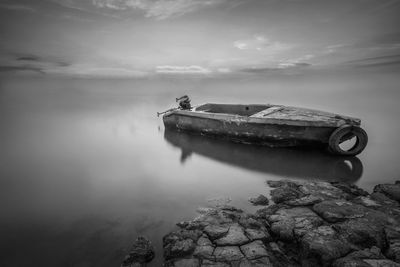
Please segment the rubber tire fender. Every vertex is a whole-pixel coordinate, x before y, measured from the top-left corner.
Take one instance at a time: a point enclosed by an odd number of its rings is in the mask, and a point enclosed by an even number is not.
[[[343,125],[332,132],[329,138],[329,142],[328,147],[330,152],[337,155],[354,156],[360,154],[365,148],[368,142],[368,138],[367,134],[363,129],[358,126],[348,125]],[[340,148],[340,141],[342,141],[343,137],[349,137],[350,135],[356,137],[356,142],[352,148],[348,150],[344,150]]]

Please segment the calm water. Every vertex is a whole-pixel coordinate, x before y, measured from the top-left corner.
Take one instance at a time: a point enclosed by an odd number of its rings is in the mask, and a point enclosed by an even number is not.
[[[0,266],[119,266],[131,243],[139,234],[148,236],[157,248],[157,257],[151,266],[159,266],[162,260],[161,237],[173,229],[176,222],[193,217],[197,207],[229,202],[250,211],[254,210],[247,202],[247,197],[269,192],[264,180],[288,178],[350,181],[370,191],[375,183],[391,182],[399,178],[400,147],[398,137],[400,133],[399,78],[396,73],[378,74],[370,73],[338,74],[297,76],[299,75],[260,78],[212,79],[104,80],[75,80],[59,78],[23,78],[1,77],[0,84]],[[370,139],[367,149],[356,158],[342,159],[314,151],[262,148],[232,144],[200,137],[164,131],[162,120],[154,114],[174,105],[174,97],[189,93],[193,104],[207,102],[246,103],[271,103],[310,107],[360,117]]]

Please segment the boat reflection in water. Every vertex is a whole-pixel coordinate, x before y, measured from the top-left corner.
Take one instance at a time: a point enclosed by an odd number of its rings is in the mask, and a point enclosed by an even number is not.
[[[363,170],[362,162],[356,157],[346,157],[334,156],[319,150],[305,150],[290,148],[275,148],[242,144],[230,142],[226,140],[216,139],[209,137],[171,130],[165,129],[164,137],[166,141],[174,146],[181,148],[182,151],[181,158],[182,165],[192,153],[197,154],[225,163],[240,167],[246,169],[284,177],[285,178],[316,179],[331,181],[341,181],[351,183],[355,183],[362,176]]]

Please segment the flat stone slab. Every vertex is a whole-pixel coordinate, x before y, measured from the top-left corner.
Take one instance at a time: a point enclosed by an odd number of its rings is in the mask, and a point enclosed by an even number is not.
[[[342,221],[349,219],[359,218],[363,217],[368,210],[365,206],[360,205],[349,202],[345,200],[339,200],[332,200],[324,201],[314,205],[313,208],[314,211],[327,221],[332,223]]]
[[[267,219],[271,226],[271,231],[279,237],[280,239],[288,241],[294,240],[295,237],[299,237],[306,233],[306,232],[323,224],[323,220],[314,212],[310,208],[306,207],[295,207],[293,208],[283,208],[278,210],[274,215],[270,215]]]
[[[221,226],[219,225],[208,225],[208,226],[204,228],[204,232],[213,240],[221,237],[226,235],[228,233],[230,226],[228,225]]]
[[[268,257],[262,257],[264,258],[253,259],[255,260],[250,260],[246,259],[239,262],[239,267],[272,267],[277,266],[272,264]]]
[[[251,260],[263,257],[267,257],[269,255],[267,251],[265,246],[262,241],[258,240],[257,240],[242,246],[240,248],[241,252],[242,251],[246,258]]]
[[[370,249],[365,249],[360,251],[356,251],[349,254],[345,257],[337,259],[332,265],[334,267],[362,266],[385,267],[400,267],[400,264],[385,258],[385,257],[381,252],[379,248],[375,247],[371,247]]]
[[[190,259],[181,259],[174,262],[173,263],[171,266],[176,267],[199,267],[200,265],[200,261],[198,259],[192,258]]]
[[[214,243],[219,246],[240,245],[241,245],[250,241],[249,240],[247,236],[245,235],[244,230],[239,224],[234,224],[229,227],[228,233],[224,236],[220,238],[215,240]]]
[[[203,258],[213,260],[214,258],[213,254],[214,252],[215,247],[211,246],[197,246],[194,251],[193,254],[195,256],[199,258]]]
[[[382,184],[375,186],[373,191],[376,192],[382,193],[391,199],[396,201],[399,202],[400,202],[400,183],[395,183],[397,184]]]
[[[257,240],[261,240],[266,241],[271,240],[271,237],[266,229],[260,228],[262,229],[257,229],[247,228],[249,229],[245,229],[245,233],[248,238],[252,241]]]
[[[214,256],[216,261],[223,261],[225,262],[236,261],[240,260],[244,258],[244,256],[240,250],[238,246],[224,246],[220,247],[216,247],[216,248],[214,251]]]
[[[336,259],[345,255],[351,251],[351,247],[345,240],[341,239],[337,232],[330,226],[321,226],[308,232],[302,237],[301,242],[302,254],[304,258],[313,257],[318,256],[318,260],[323,263],[327,263],[331,262]]]

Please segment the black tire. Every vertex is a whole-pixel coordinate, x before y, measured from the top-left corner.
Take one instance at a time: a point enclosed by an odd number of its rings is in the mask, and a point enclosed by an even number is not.
[[[365,148],[368,142],[368,137],[365,131],[361,128],[357,126],[345,125],[340,127],[333,131],[329,139],[329,143],[328,148],[329,152],[338,155],[353,156],[357,155],[362,152]],[[349,150],[345,150],[340,147],[340,144],[345,141],[355,136],[356,137],[356,141],[354,145]]]

